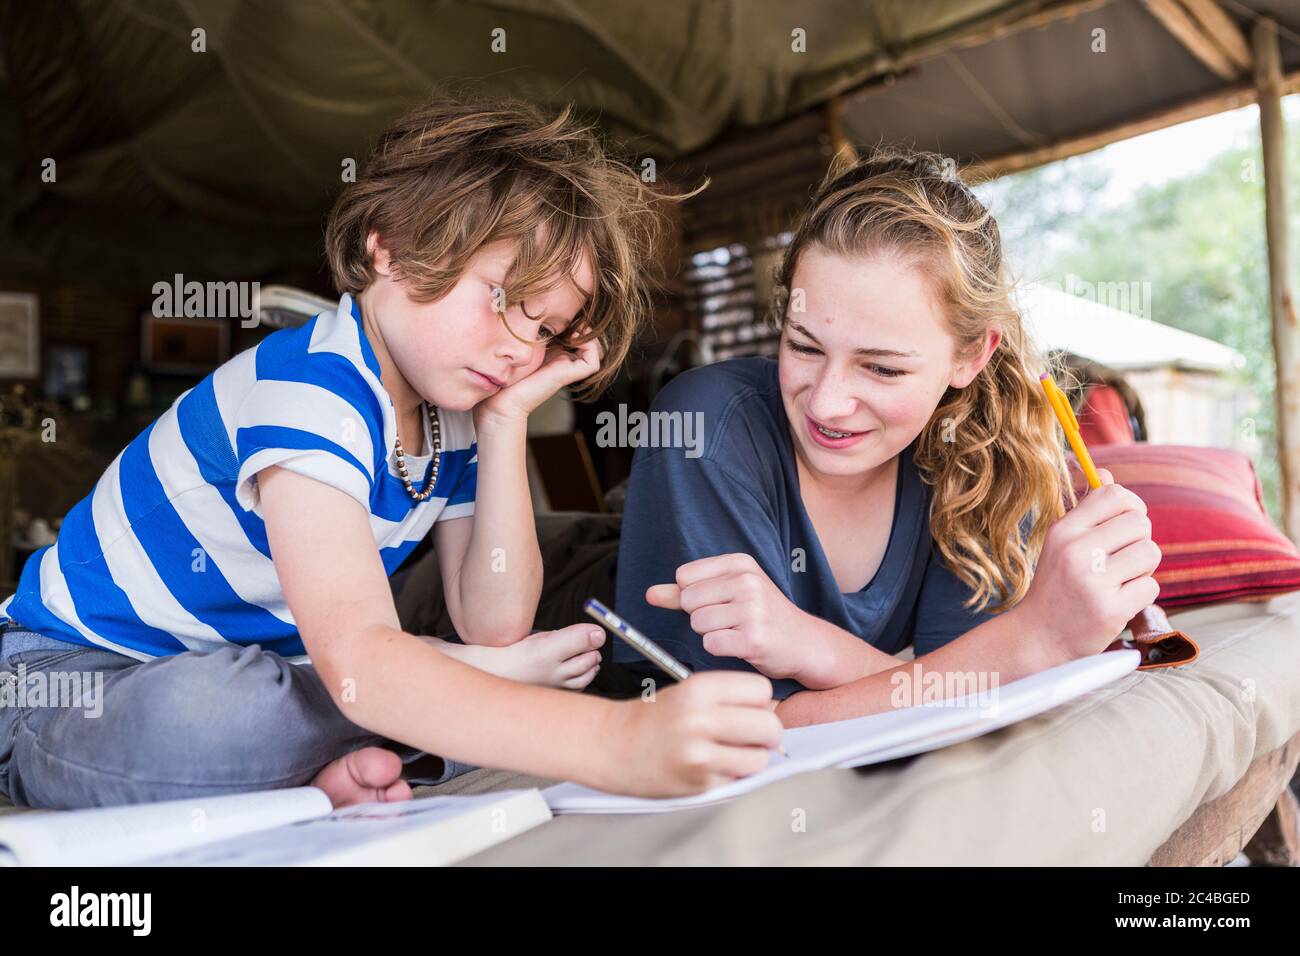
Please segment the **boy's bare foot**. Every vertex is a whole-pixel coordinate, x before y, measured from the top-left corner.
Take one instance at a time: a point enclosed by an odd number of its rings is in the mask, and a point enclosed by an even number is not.
[[[421,638],[449,655],[488,672],[517,681],[576,690],[586,687],[597,674],[600,662],[599,649],[604,642],[604,632],[597,626],[589,624],[576,624],[558,630],[531,634],[513,644],[501,647],[457,644],[427,637]]]
[[[349,753],[335,760],[322,769],[311,781],[311,785],[324,790],[335,808],[370,802],[395,802],[412,799],[411,787],[402,777],[403,764],[400,757],[392,751],[372,745]]]

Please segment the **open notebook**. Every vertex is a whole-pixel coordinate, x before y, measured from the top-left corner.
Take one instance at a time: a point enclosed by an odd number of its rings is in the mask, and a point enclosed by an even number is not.
[[[787,730],[782,739],[788,758],[774,752],[765,771],[687,798],[647,799],[613,795],[571,783],[558,784],[542,792],[554,813],[651,813],[705,806],[723,802],[794,774],[835,767],[857,767],[929,751],[967,740],[1034,716],[1112,682],[1136,670],[1141,655],[1135,650],[1116,650],[1073,661],[1004,685],[934,704],[908,707],[863,717]]]
[[[94,866],[143,865],[148,866],[443,865],[453,863],[552,819],[546,803],[537,789],[509,790],[470,796],[441,796],[390,803],[370,803],[334,810],[325,792],[313,786],[279,790],[74,811],[34,811],[0,819],[0,866]]]

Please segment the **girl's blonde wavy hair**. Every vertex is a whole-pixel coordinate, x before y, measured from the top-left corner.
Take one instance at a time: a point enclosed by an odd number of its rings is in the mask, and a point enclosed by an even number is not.
[[[943,561],[973,593],[966,606],[1000,613],[1025,596],[1049,525],[1063,513],[1062,490],[1071,488],[1053,414],[1040,393],[1038,378],[1049,364],[1033,347],[1011,298],[1013,284],[1005,267],[997,222],[940,155],[921,151],[879,150],[860,160],[840,158],[831,167],[798,224],[777,273],[777,321],[783,326],[786,318],[784,290],[790,290],[799,256],[812,245],[840,255],[899,255],[926,275],[946,316],[959,358],[978,353],[991,326],[1001,328],[1002,339],[987,364],[965,389],[948,388],[918,439],[914,459],[924,480],[933,490],[929,519],[931,534]],[[1027,516],[1033,521],[1026,537],[1020,526]]]
[[[414,300],[437,301],[451,290],[476,252],[495,241],[514,242],[518,255],[504,278],[504,301],[520,302],[553,286],[556,277],[570,275],[584,253],[592,264],[596,286],[563,342],[553,344],[572,346],[598,339],[605,354],[599,371],[576,387],[575,399],[586,400],[600,393],[614,378],[650,314],[653,290],[660,278],[657,249],[666,221],[660,204],[690,197],[649,188],[636,172],[605,151],[592,123],[580,119],[567,107],[552,115],[524,101],[485,97],[473,90],[441,91],[395,120],[381,135],[359,177],[340,193],[329,216],[325,236],[326,256],[337,290],[356,294],[377,279],[366,238],[375,230]]]

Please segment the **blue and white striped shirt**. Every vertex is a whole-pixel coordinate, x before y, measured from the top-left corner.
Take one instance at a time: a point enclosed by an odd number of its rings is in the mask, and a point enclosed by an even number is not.
[[[255,347],[233,357],[184,394],[116,457],[88,496],[68,511],[55,542],[29,556],[15,594],[0,604],[0,618],[70,643],[103,647],[142,661],[180,652],[256,643],[293,661],[307,658],[273,565],[259,500],[256,473],[272,464],[320,480],[348,494],[368,509],[374,542],[390,575],[436,522],[474,514],[477,450],[471,413],[438,409],[442,452],[437,488],[423,503],[410,499],[395,464],[396,415],[353,297],[344,294],[335,312],[322,312],[302,327],[274,332]],[[413,485],[422,489],[431,463],[432,435],[425,415],[425,456],[406,458]]]

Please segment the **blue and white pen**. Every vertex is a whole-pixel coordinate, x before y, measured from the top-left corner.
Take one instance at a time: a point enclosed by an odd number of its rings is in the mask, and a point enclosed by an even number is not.
[[[674,657],[604,605],[593,597],[589,597],[581,608],[600,622],[655,663],[665,672],[678,680],[684,680],[690,676],[690,672]],[[784,757],[790,756],[783,747],[776,747],[777,753]]]
[[[691,676],[690,671],[653,641],[644,635],[623,619],[594,598],[590,598],[584,604],[584,609],[588,614],[611,630],[616,636],[620,637],[671,676],[678,680],[685,680]],[[783,747],[777,747],[778,752],[786,759],[789,755]]]
[[[637,630],[626,621],[592,597],[585,602],[584,611],[604,625],[668,674],[678,680],[685,680],[691,676],[690,671],[653,641]]]

